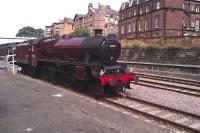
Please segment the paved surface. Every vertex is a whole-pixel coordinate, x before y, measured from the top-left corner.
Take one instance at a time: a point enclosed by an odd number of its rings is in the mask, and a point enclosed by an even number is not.
[[[4,61],[0,60],[0,69],[2,69],[6,67],[6,63],[5,65]]]
[[[77,95],[72,92],[60,88],[44,82],[32,79],[22,76],[12,76],[0,70],[0,133],[24,133],[28,132],[35,133],[93,133],[97,132],[114,133],[165,133],[170,131],[161,128],[156,125],[139,120],[128,115],[111,109],[95,102],[90,99],[85,98]]]

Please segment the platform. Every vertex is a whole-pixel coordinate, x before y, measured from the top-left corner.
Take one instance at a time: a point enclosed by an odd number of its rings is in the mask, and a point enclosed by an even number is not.
[[[28,133],[26,132],[36,133],[86,133],[84,132],[91,133],[100,132],[111,133],[166,133],[170,131],[162,128],[157,125],[143,121],[137,118],[135,118],[127,114],[116,111],[103,105],[99,104],[95,102],[90,99],[80,96],[75,93],[68,90],[57,87],[49,83],[42,81],[23,76],[12,75],[0,70],[0,131],[3,133]]]

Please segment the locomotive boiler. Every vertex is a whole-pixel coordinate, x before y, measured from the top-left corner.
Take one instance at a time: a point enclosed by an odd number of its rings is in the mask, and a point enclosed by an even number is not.
[[[114,34],[110,34],[105,37],[101,35],[101,30],[96,30],[96,33],[94,37],[73,37],[66,35],[59,39],[53,38],[45,38],[31,42],[27,44],[21,44],[16,47],[16,60],[18,65],[22,67],[24,71],[28,72],[33,75],[38,75],[44,79],[55,81],[57,80],[69,83],[75,85],[75,86],[80,84],[80,86],[86,85],[91,86],[91,90],[96,92],[101,95],[108,92],[122,92],[127,88],[131,89],[130,84],[137,76],[133,73],[128,73],[126,67],[121,65],[116,62],[120,55],[121,49],[121,45],[116,35]]]
[[[94,37],[74,37],[64,36],[60,39],[56,40],[48,39],[41,40],[39,46],[43,51],[42,54],[47,57],[50,58],[56,58],[54,57],[64,60],[71,60],[79,62],[87,63],[96,62],[101,62],[105,64],[114,64],[120,55],[121,49],[121,47],[117,37],[113,34],[111,34],[106,37],[100,36],[101,35],[97,35]]]

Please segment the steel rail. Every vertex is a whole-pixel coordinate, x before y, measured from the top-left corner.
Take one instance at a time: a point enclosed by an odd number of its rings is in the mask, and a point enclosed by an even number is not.
[[[197,133],[200,132],[200,129],[194,128],[190,126],[189,126],[176,122],[175,121],[163,118],[161,116],[149,113],[150,112],[146,112],[137,108],[131,107],[118,102],[112,99],[104,99],[103,101],[108,104],[110,104],[116,107],[119,107],[124,109],[128,111],[135,112],[143,115],[147,117],[152,118],[159,121],[169,124],[175,127],[185,129],[186,131],[193,132]],[[194,117],[194,116],[196,117],[196,115],[187,113],[177,110],[172,109],[168,109],[168,108],[161,105],[160,107],[160,105],[156,105],[151,103],[149,103],[136,99],[138,100],[134,100],[134,98],[127,97],[123,98],[126,99],[131,102],[130,103],[134,101],[136,102],[140,102],[141,105],[142,101],[144,104],[148,104],[148,106],[153,106],[155,108],[161,109],[165,111],[172,112],[175,114],[182,115],[184,115],[184,117]],[[193,118],[196,119],[197,119],[197,118]],[[198,117],[199,119],[199,116]],[[200,119],[199,120],[200,122]]]

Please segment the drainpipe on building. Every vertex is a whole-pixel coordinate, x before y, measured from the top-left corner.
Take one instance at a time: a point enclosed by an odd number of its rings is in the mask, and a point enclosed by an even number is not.
[[[166,38],[166,23],[167,19],[166,18],[166,14],[167,10],[164,10],[164,36],[163,34],[164,38],[165,41]]]

